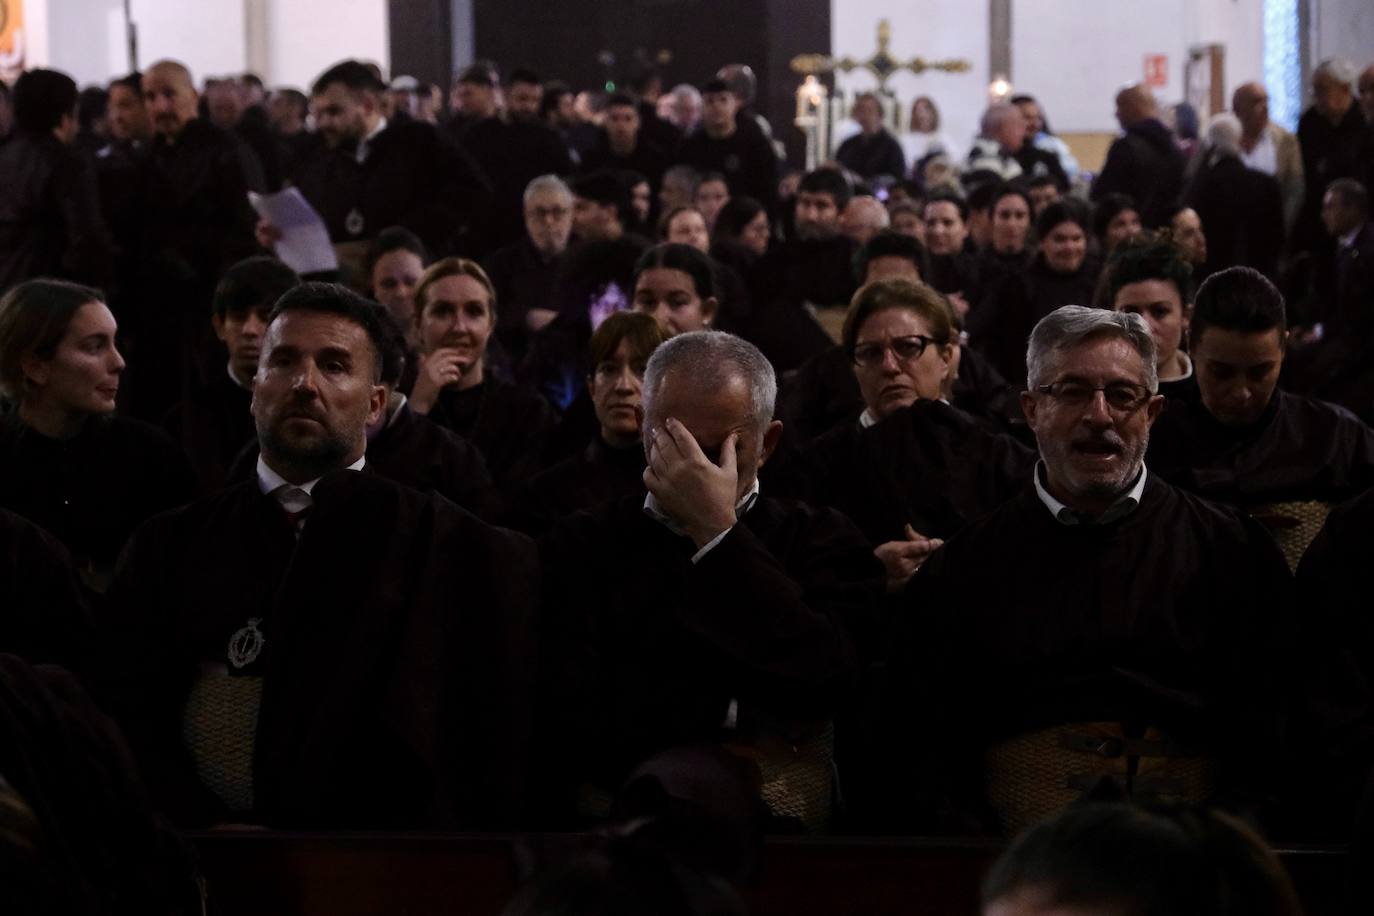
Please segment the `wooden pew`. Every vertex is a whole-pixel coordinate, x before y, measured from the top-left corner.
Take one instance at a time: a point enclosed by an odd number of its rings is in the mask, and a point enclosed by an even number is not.
[[[574,838],[499,835],[365,834],[303,834],[260,831],[224,831],[192,833],[207,881],[210,912],[219,916],[342,916],[386,914],[413,916],[496,916],[514,892],[525,845],[572,843]],[[762,878],[745,893],[753,915],[764,916],[803,914],[965,916],[978,914],[978,882],[1002,849],[997,841],[933,839],[771,838],[766,843]],[[1298,887],[1309,916],[1340,916],[1346,855],[1342,848],[1280,849],[1280,855]]]

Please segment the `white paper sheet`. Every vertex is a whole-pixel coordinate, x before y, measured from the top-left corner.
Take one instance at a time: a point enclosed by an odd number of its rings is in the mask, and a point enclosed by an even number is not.
[[[338,266],[337,257],[322,219],[295,187],[265,196],[249,191],[249,202],[257,213],[281,230],[282,236],[275,246],[275,252],[281,260],[299,274],[336,270]]]

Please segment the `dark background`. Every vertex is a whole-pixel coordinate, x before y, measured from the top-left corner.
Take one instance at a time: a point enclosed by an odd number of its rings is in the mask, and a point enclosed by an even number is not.
[[[770,120],[777,136],[787,144],[790,160],[799,163],[804,140],[792,125],[798,77],[789,71],[790,58],[802,52],[828,52],[830,41],[830,0],[471,0],[476,58],[496,61],[504,74],[517,67],[530,67],[544,80],[563,79],[577,90],[603,86],[608,79],[620,84],[638,51],[655,60],[665,50],[671,59],[660,67],[665,91],[681,81],[700,86],[726,63],[741,62],[751,64],[759,80],[756,108]],[[405,73],[448,87],[455,68],[453,42],[454,3],[450,0],[390,0],[392,73]],[[598,58],[605,51],[615,56],[609,69]]]

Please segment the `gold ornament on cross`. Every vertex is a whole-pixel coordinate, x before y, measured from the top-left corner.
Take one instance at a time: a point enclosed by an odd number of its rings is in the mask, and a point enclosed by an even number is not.
[[[930,70],[952,73],[968,72],[973,67],[967,59],[928,60],[920,56],[905,60],[896,59],[890,52],[891,28],[888,19],[881,19],[877,28],[877,51],[871,58],[861,61],[849,56],[839,58],[818,54],[804,54],[793,58],[789,65],[794,73],[805,76],[814,76],[836,72],[849,73],[856,70],[866,70],[874,75],[878,81],[879,89],[885,89],[887,80],[896,73],[906,70],[918,75]]]

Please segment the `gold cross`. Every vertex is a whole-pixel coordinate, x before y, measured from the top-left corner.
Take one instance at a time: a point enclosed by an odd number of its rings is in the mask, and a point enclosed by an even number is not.
[[[878,22],[877,33],[878,50],[869,60],[860,61],[848,56],[839,58],[818,54],[804,54],[793,58],[789,65],[794,72],[804,76],[826,74],[838,71],[848,73],[857,70],[867,70],[877,78],[880,89],[885,89],[887,80],[896,73],[906,69],[918,75],[928,70],[935,70],[952,73],[970,71],[971,63],[964,59],[954,59],[930,61],[922,57],[915,57],[905,61],[894,58],[889,51],[891,36],[891,27],[887,18]]]

